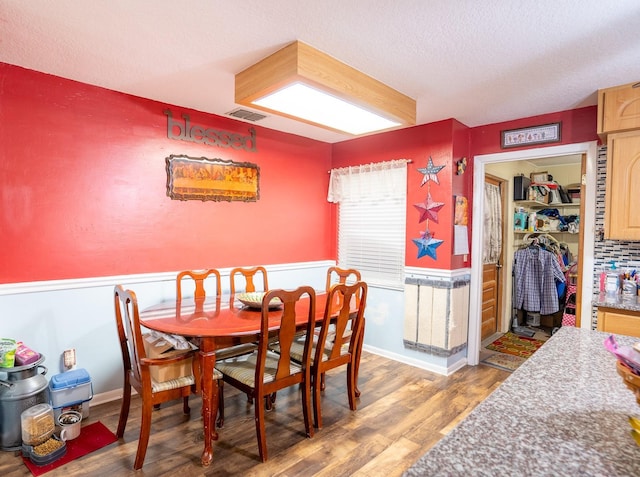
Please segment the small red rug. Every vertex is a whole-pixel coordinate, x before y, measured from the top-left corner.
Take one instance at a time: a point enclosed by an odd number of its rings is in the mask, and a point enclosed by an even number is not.
[[[65,455],[53,462],[42,466],[37,466],[27,457],[22,456],[24,462],[34,476],[38,476],[57,468],[73,460],[88,454],[117,441],[116,436],[108,428],[99,421],[82,427],[80,434],[77,438],[66,442],[67,447],[67,451]]]
[[[485,348],[507,354],[508,354],[525,358],[529,357],[543,345],[545,341],[521,336],[508,332],[494,341]]]
[[[496,353],[492,355],[481,361],[482,363],[501,369],[512,372],[527,360],[520,356],[518,356],[502,353]]]

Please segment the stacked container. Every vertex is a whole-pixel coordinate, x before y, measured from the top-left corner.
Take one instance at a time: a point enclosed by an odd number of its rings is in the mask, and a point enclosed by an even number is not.
[[[89,373],[84,369],[80,368],[52,376],[49,385],[50,400],[53,407],[55,419],[64,411],[73,410],[80,412],[83,418],[89,417],[89,402],[93,396],[91,379]]]

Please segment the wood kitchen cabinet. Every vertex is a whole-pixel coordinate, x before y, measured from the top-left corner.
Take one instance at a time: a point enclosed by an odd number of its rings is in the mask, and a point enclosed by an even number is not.
[[[639,241],[640,237],[640,214],[638,206],[640,205],[640,128],[639,130],[621,133],[609,134],[607,144],[606,206],[605,213],[605,238],[610,239]]]
[[[597,132],[604,144],[609,133],[626,131],[636,129],[640,129],[640,82],[637,82],[604,89],[598,90],[598,107]]]
[[[597,318],[597,330],[609,333],[640,337],[640,312],[620,309],[602,307],[598,307]]]

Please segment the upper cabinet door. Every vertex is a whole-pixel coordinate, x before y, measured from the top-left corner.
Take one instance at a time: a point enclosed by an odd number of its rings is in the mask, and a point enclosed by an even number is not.
[[[638,206],[640,198],[640,130],[628,132],[611,134],[608,135],[606,189],[605,230],[605,238],[610,239],[638,241],[640,237],[640,212]]]
[[[597,131],[603,142],[605,143],[608,133],[625,131],[640,128],[640,82],[603,89],[598,91],[598,116]]]

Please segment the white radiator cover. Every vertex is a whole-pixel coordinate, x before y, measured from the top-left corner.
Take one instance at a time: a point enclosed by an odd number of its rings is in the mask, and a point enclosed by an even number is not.
[[[405,291],[404,346],[438,356],[451,356],[467,347],[469,307],[469,276],[464,277],[449,279],[409,278],[405,279]]]

